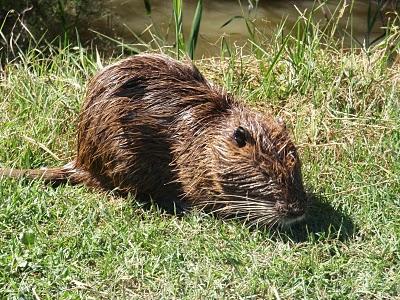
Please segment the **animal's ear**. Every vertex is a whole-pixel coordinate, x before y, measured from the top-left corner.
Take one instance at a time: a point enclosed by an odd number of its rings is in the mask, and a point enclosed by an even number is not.
[[[276,118],[276,122],[285,129],[286,129],[286,124],[283,118],[283,117],[280,116]]]

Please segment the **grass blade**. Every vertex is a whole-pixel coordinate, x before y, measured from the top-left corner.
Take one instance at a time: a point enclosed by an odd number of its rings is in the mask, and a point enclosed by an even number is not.
[[[146,15],[150,16],[152,11],[151,0],[144,0],[145,9],[146,11]]]
[[[182,51],[184,51],[185,47],[184,48],[185,44],[183,35],[182,24],[182,0],[173,0],[173,12],[175,24],[175,38],[176,54],[178,59],[179,59],[181,50]]]
[[[202,0],[198,0],[196,9],[192,24],[190,35],[189,37],[188,48],[187,50],[190,58],[192,59],[194,58],[194,54],[197,42],[198,35],[200,30],[200,26],[202,17],[203,6],[203,2]]]
[[[222,25],[221,26],[220,28],[222,28],[230,24],[233,20],[238,19],[244,19],[244,17],[242,16],[236,15],[238,16],[234,16],[227,21]]]

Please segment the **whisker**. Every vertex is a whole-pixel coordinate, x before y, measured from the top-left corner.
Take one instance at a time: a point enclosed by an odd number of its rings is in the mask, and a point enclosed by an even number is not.
[[[267,205],[273,206],[275,204],[265,201],[266,200],[262,200],[255,198],[251,198],[248,196],[237,195],[231,194],[223,194],[215,196],[220,199],[226,198],[243,199],[252,203],[261,203]],[[226,201],[232,201],[227,199]],[[222,200],[217,200],[220,201],[224,201]]]

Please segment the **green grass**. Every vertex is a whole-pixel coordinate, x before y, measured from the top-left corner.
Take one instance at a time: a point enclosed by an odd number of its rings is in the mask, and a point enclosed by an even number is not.
[[[315,27],[313,32],[287,39],[277,34],[275,38],[251,47],[257,50],[254,55],[243,55],[240,49],[230,48],[231,57],[201,60],[196,63],[206,76],[261,110],[284,117],[301,153],[305,183],[315,199],[307,220],[287,231],[273,231],[250,229],[236,221],[225,221],[197,212],[180,217],[165,214],[155,207],[145,209],[131,199],[123,199],[79,187],[63,186],[53,188],[36,181],[0,179],[0,298],[23,299],[122,299],[126,298],[149,299],[387,299],[400,298],[400,63],[392,64],[392,57],[399,54],[399,46],[393,43],[399,34],[395,31],[377,46],[362,51],[344,50],[322,42],[322,33]],[[76,120],[83,100],[86,81],[99,69],[99,58],[82,49],[69,47],[60,49],[49,48],[50,54],[43,54],[35,48],[6,65],[0,83],[0,165],[27,168],[61,165],[69,161],[74,153]]]

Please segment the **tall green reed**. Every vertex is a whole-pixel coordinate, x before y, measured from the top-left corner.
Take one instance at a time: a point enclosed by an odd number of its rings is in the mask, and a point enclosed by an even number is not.
[[[175,28],[175,43],[176,55],[179,60],[180,56],[186,52],[191,59],[195,58],[194,57],[195,51],[197,45],[197,41],[200,29],[201,22],[203,9],[203,0],[198,0],[195,12],[192,23],[190,34],[186,44],[183,32],[183,0],[173,0],[173,13]]]

